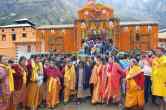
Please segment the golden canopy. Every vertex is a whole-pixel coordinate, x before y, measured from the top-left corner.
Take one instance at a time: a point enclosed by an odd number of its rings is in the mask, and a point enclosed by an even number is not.
[[[97,3],[93,3],[95,4],[87,4],[82,8],[78,11],[78,13],[79,19],[84,20],[98,19],[99,20],[105,19],[109,19],[113,17],[113,10],[111,6],[103,4]]]

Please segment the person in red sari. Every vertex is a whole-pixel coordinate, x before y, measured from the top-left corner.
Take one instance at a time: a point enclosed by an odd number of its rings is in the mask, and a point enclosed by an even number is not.
[[[22,105],[24,109],[25,105],[26,89],[27,75],[26,61],[27,61],[25,57],[20,57],[19,62],[19,64],[16,64],[12,65],[12,67],[15,71],[15,74],[13,74],[14,80],[14,86],[15,90],[13,96],[13,101],[12,103],[15,107],[17,110],[17,105],[22,104]]]
[[[107,86],[105,94],[105,97],[107,97],[107,103],[112,99],[113,102],[115,103],[119,103],[120,101],[120,91],[121,93],[120,88],[121,86],[120,81],[123,76],[125,72],[126,71],[122,69],[119,64],[114,61],[114,57],[109,57],[108,63],[107,66],[107,73],[108,79]]]
[[[58,104],[60,103],[59,98],[61,97],[59,97],[61,86],[60,81],[60,77],[62,77],[62,73],[61,75],[60,71],[55,65],[53,61],[50,61],[49,67],[46,69],[46,74],[48,79],[47,82],[47,93],[46,100],[48,109],[49,108],[53,108]]]

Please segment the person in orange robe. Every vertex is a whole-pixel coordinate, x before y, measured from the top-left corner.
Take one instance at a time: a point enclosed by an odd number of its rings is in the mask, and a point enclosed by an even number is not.
[[[107,100],[107,104],[112,98],[112,101],[115,103],[119,103],[120,101],[120,95],[121,97],[120,91],[121,93],[120,88],[121,84],[120,83],[121,78],[124,76],[125,70],[122,69],[119,64],[114,61],[114,57],[111,56],[110,58],[109,56],[109,60],[107,66],[107,74],[108,78],[107,87],[105,92],[105,96]]]
[[[62,76],[59,69],[56,67],[53,61],[50,61],[50,65],[46,70],[46,74],[48,79],[47,82],[47,93],[46,100],[48,109],[49,108],[54,108],[57,104],[61,103],[60,102],[59,98],[61,86],[60,81],[60,79],[58,78],[62,77]]]
[[[40,96],[42,84],[43,68],[42,63],[40,61],[40,57],[38,56],[36,56],[33,61],[33,59],[30,60],[28,65],[28,69],[30,76],[29,82],[30,81],[27,88],[27,95],[26,102],[26,106],[33,110],[36,110],[40,104],[41,102],[41,98],[42,100],[43,96]]]
[[[100,95],[102,94],[101,87],[101,79],[103,78],[100,78],[100,74],[101,75],[103,70],[103,66],[101,58],[98,56],[95,61],[96,61],[96,65],[94,67],[92,71],[92,74],[90,80],[90,85],[93,85],[92,96],[91,103],[94,104],[101,103],[102,100],[100,99],[102,99]]]
[[[139,110],[143,110],[144,106],[144,76],[143,71],[135,59],[131,59],[130,67],[126,75],[126,90],[127,88],[126,92],[125,101],[125,106],[127,109],[131,109],[131,110],[135,109],[135,108]]]
[[[12,65],[12,67],[15,71],[15,74],[13,75],[14,77],[14,84],[15,90],[13,94],[13,97],[12,104],[15,109],[17,109],[17,106],[21,104],[22,104],[22,108],[20,109],[24,109],[25,107],[26,90],[27,74],[26,61],[27,61],[25,57],[20,57],[19,62],[19,64],[16,64]]]
[[[105,103],[106,100],[105,93],[107,86],[107,77],[106,66],[104,62],[104,59],[102,59],[103,61],[102,62],[102,66],[101,70],[99,74],[100,81],[99,94],[99,98],[100,96],[101,103]]]

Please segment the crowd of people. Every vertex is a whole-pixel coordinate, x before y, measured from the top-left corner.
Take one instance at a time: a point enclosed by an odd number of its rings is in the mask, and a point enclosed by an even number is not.
[[[112,51],[117,50],[113,45],[112,43],[112,39],[104,40],[106,39],[98,38],[90,38],[92,39],[83,40],[82,44],[82,48],[80,52],[82,54],[90,56],[95,56],[99,54],[102,55],[108,54],[107,55],[112,52]]]
[[[18,63],[11,62],[7,56],[0,55],[0,110],[15,110],[17,109],[36,110],[42,105],[49,109],[53,109],[57,107],[61,103],[67,104],[70,102],[74,102],[75,104],[79,104],[90,99],[92,104],[95,106],[97,104],[114,104],[123,105],[127,109],[132,110],[136,109],[143,110],[145,104],[151,102],[157,106],[162,110],[166,110],[166,103],[164,99],[166,96],[166,57],[163,52],[158,50],[154,53],[143,54],[139,57],[125,56],[121,58],[117,58],[117,56],[108,55],[104,56],[99,56],[99,55],[87,57],[75,56],[70,55],[66,56],[55,56],[42,58],[38,56],[35,56],[27,60],[25,57],[20,57]]]

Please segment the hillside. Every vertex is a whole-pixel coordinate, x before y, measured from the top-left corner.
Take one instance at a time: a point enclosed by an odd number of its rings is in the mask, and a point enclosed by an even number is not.
[[[3,25],[7,23],[9,23],[8,24],[17,19],[24,18],[28,18],[35,22],[37,25],[52,24],[59,24],[72,23],[76,17],[77,15],[77,10],[83,5],[84,5],[86,0],[0,0],[0,24]],[[160,26],[162,27],[166,26],[166,0],[97,0],[98,2],[103,3],[108,3],[112,5],[115,10],[116,15],[119,16],[121,20],[129,21],[130,20],[153,20],[158,21],[160,22]]]

